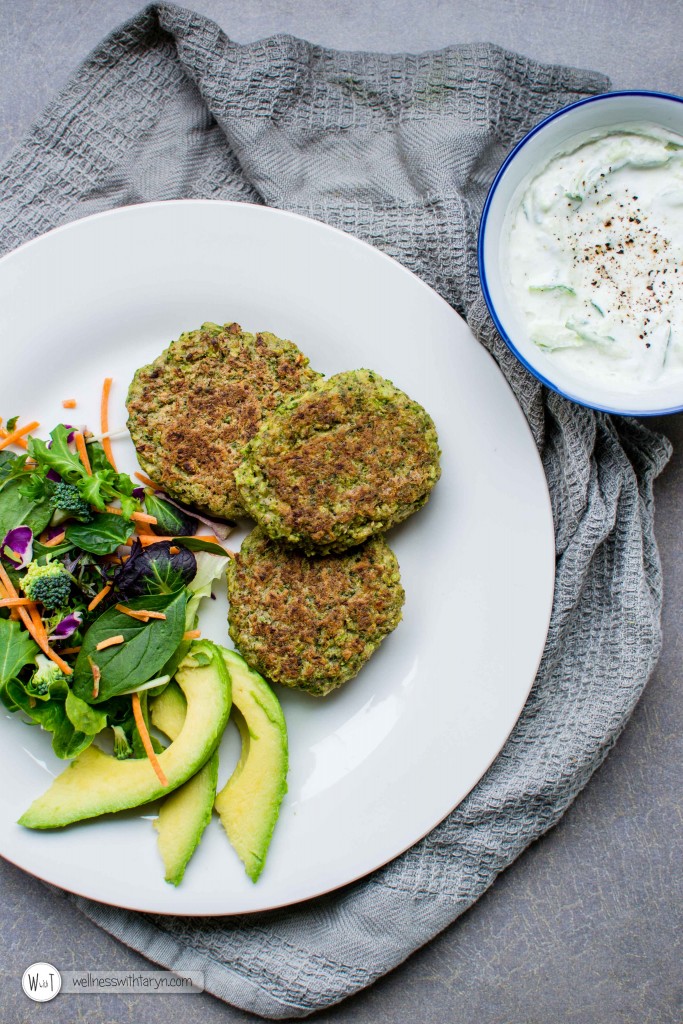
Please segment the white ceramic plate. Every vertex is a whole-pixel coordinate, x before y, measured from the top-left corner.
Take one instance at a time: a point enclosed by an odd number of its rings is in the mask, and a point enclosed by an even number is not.
[[[205,321],[238,321],[249,331],[266,329],[297,342],[316,368],[327,374],[367,366],[392,380],[428,409],[435,421],[443,450],[441,479],[427,507],[389,535],[399,560],[407,596],[403,621],[353,682],[323,700],[278,687],[289,729],[291,763],[289,786],[263,875],[256,886],[249,881],[216,819],[210,824],[178,890],[165,883],[152,826],[153,807],[53,832],[32,832],[14,824],[19,815],[65,766],[52,755],[49,736],[2,711],[0,725],[0,853],[22,868],[63,888],[107,903],[152,912],[196,915],[241,913],[290,904],[337,888],[388,862],[432,829],[475,785],[503,745],[526,700],[544,646],[553,592],[555,546],[544,474],[524,417],[498,369],[453,310],[429,288],[391,259],[352,237],[311,220],[261,207],[220,202],[186,201],[125,208],[78,221],[31,242],[0,261],[0,334],[3,352],[0,413],[40,419],[46,431],[60,420],[97,426],[101,379],[113,375],[112,428],[125,425],[125,392],[135,369],[155,357],[173,338]],[[226,644],[226,595],[221,591],[201,616],[204,635]],[[227,777],[237,757],[238,741],[231,725],[222,744],[220,783]],[[129,472],[137,468],[131,443],[126,439],[116,442],[117,462]],[[78,399],[78,409],[65,415],[60,404],[65,397]]]

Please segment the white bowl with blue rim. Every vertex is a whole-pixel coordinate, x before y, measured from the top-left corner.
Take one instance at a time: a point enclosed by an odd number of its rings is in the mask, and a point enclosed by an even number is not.
[[[665,375],[658,381],[644,388],[636,381],[633,386],[609,386],[602,380],[584,378],[570,371],[531,340],[529,328],[511,290],[504,263],[506,246],[515,212],[527,185],[557,155],[568,151],[584,137],[646,123],[683,136],[683,98],[668,94],[643,91],[621,91],[588,98],[559,110],[534,127],[510,153],[496,175],[484,206],[479,229],[478,256],[480,279],[485,300],[498,332],[518,359],[540,380],[551,389],[580,404],[607,412],[638,416],[659,415],[683,410],[683,376],[670,380]]]

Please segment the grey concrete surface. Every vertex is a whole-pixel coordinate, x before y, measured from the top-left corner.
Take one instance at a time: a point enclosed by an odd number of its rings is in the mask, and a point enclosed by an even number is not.
[[[683,561],[679,511],[683,497],[683,415],[653,422],[674,440],[674,458],[657,486],[657,531],[665,573],[664,648],[660,663],[626,731],[604,765],[555,829],[527,851],[463,919],[370,989],[313,1019],[329,1024],[408,1024],[674,1024],[683,1020],[682,923],[683,892],[682,845],[683,708],[680,696],[683,637],[679,610],[683,604]],[[537,58],[595,68],[611,75],[615,87],[641,87],[683,92],[679,57],[683,26],[683,4],[678,1],[601,0],[420,0],[335,0],[191,0],[186,4],[214,18],[234,40],[247,41],[281,30],[339,48],[421,51],[455,42],[487,39]],[[0,934],[0,1022],[6,1024],[95,1022],[99,1024],[210,1024],[254,1019],[207,996],[61,996],[46,1005],[31,1004],[21,993],[18,980],[27,964],[43,959],[66,969],[146,969],[150,964],[90,924],[63,899],[11,865],[0,861],[3,901]],[[140,8],[139,0],[0,0],[0,157],[7,152],[89,49],[110,29]]]

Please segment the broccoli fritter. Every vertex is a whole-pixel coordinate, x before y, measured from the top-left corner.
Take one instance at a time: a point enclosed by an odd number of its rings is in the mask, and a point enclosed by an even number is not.
[[[366,369],[341,373],[315,385],[307,392],[287,401],[263,421],[253,440],[249,443],[235,475],[242,504],[271,538],[299,547],[310,554],[342,551],[404,520],[423,505],[440,474],[438,441],[434,424],[424,409],[389,381]]]
[[[397,559],[381,536],[343,554],[310,557],[272,541],[258,527],[244,540],[240,552],[228,566],[229,632],[240,653],[251,667],[276,683],[303,689],[315,695],[324,695],[354,677],[383,640],[400,622],[404,596]]]
[[[246,334],[236,322],[222,326],[206,322],[200,329],[183,334],[152,363],[137,371],[128,393],[129,428],[142,468],[176,500],[213,515],[229,519],[245,514],[235,486],[234,473],[244,447],[255,433],[263,417],[286,399],[310,386],[320,375],[308,367],[308,360],[294,344],[268,333]]]

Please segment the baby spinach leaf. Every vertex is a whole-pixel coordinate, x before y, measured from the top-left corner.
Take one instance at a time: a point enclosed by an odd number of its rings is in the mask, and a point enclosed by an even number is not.
[[[83,550],[98,555],[105,555],[113,553],[119,545],[124,544],[132,534],[134,530],[134,524],[122,517],[112,513],[102,513],[94,516],[90,523],[76,523],[69,525],[66,529],[66,540]]]
[[[145,503],[146,511],[157,519],[157,523],[152,526],[153,532],[161,536],[190,535],[196,532],[198,525],[198,521],[188,513],[148,492],[145,497]]]
[[[177,536],[173,538],[173,543],[181,545],[189,550],[194,552],[203,551],[225,557],[226,553],[225,549],[213,542],[206,541],[193,536]]]
[[[49,497],[36,500],[22,493],[22,479],[15,478],[9,481],[0,493],[0,538],[5,536],[10,530],[22,525],[30,527],[34,535],[39,534],[48,524],[52,515],[52,509]]]
[[[126,601],[126,607],[135,610],[159,611],[165,613],[166,619],[153,619],[146,623],[111,608],[98,617],[86,633],[74,668],[73,690],[76,695],[88,703],[96,704],[154,678],[181,642],[185,628],[186,593],[184,589],[171,594],[145,596]],[[117,635],[124,636],[124,642],[98,651],[96,646],[102,641]],[[100,669],[99,695],[93,699],[93,676],[90,660]]]
[[[10,680],[15,678],[23,667],[34,662],[38,648],[27,632],[23,630],[18,622],[0,618],[0,687],[4,687]]]

